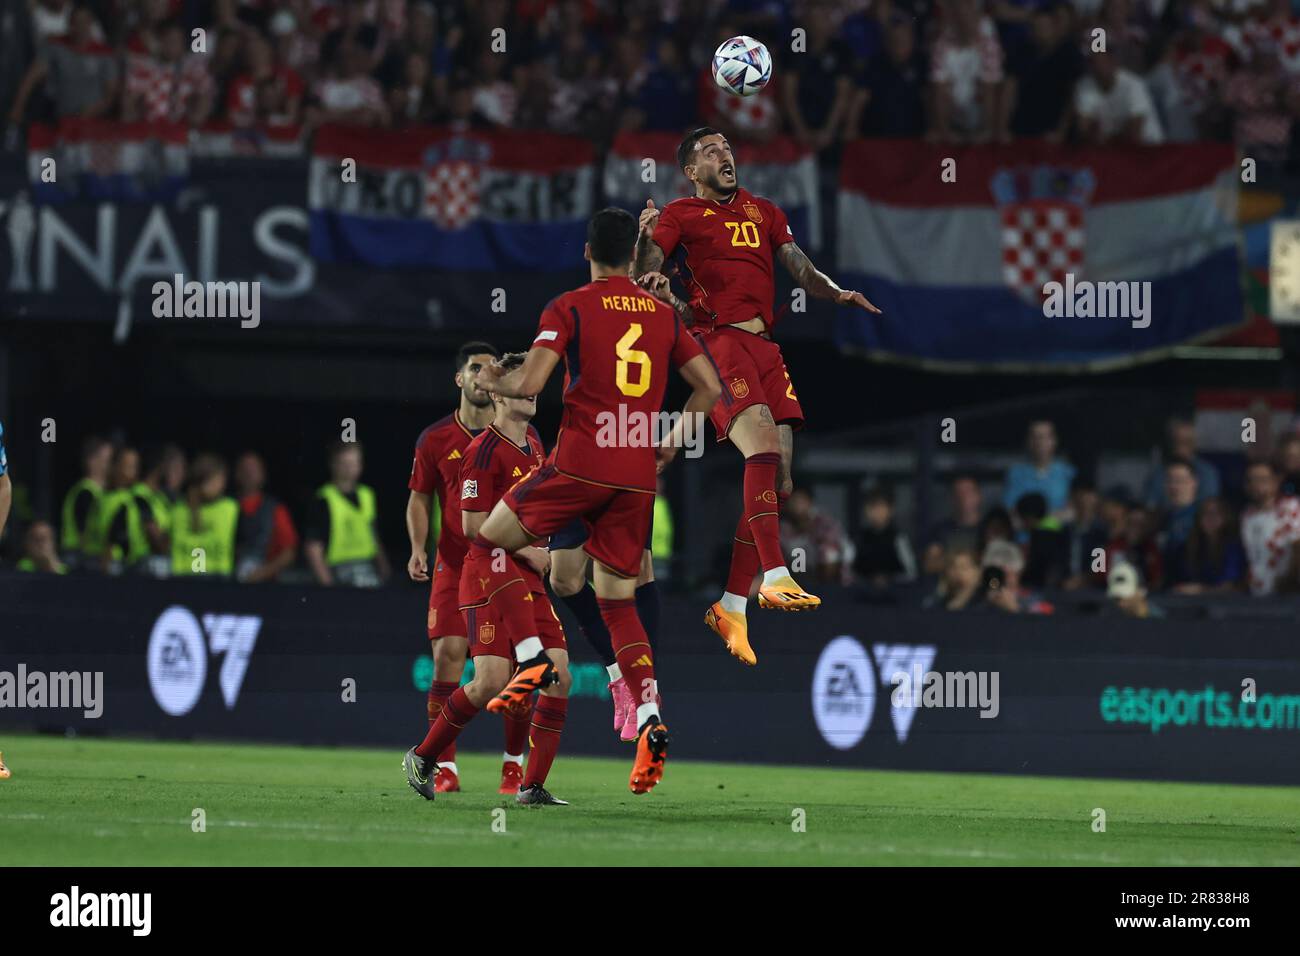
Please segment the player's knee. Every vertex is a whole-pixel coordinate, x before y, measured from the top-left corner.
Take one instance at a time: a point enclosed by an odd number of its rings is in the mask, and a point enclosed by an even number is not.
[[[459,646],[459,642],[446,638],[433,642],[433,659],[435,667],[435,673],[439,680],[447,680],[458,679],[466,659],[465,649]]]
[[[551,586],[558,597],[565,598],[570,597],[580,592],[586,584],[585,568],[580,568],[575,571],[562,570],[557,574],[553,565],[550,577]]]

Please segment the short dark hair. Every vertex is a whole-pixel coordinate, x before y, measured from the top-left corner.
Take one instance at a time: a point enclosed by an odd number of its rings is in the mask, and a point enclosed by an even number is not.
[[[503,370],[508,371],[521,367],[524,363],[527,355],[525,352],[512,352],[504,354],[500,357],[499,364]]]
[[[1165,471],[1177,467],[1185,468],[1193,477],[1196,477],[1196,470],[1192,461],[1186,458],[1180,457],[1172,457],[1165,464]]]
[[[681,141],[677,150],[677,160],[680,168],[684,170],[689,163],[699,141],[704,138],[711,135],[723,135],[717,130],[710,127],[701,127],[693,130]]]
[[[587,238],[591,260],[606,266],[618,267],[631,261],[639,230],[638,220],[625,210],[614,207],[608,207],[596,213],[588,223]]]
[[[1042,521],[1047,515],[1048,510],[1046,497],[1038,492],[1030,492],[1021,496],[1015,503],[1016,514],[1026,521]]]
[[[472,356],[480,354],[488,354],[496,358],[500,358],[501,353],[496,347],[484,341],[470,341],[461,345],[457,353],[455,367],[458,372],[464,369]]]

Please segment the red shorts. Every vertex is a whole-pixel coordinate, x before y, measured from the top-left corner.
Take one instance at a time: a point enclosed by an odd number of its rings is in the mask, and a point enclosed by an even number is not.
[[[722,384],[722,394],[710,413],[719,441],[725,440],[734,419],[750,406],[767,404],[777,424],[789,424],[797,429],[803,426],[804,416],[779,347],[773,340],[729,326],[722,326],[696,338],[715,366]]]
[[[431,584],[427,624],[427,632],[431,641],[447,636],[465,637],[464,621],[459,606],[459,585],[462,567],[449,565],[440,555],[435,555],[434,568]]]
[[[563,528],[576,518],[581,518],[589,533],[583,549],[596,561],[620,575],[635,578],[641,571],[642,555],[651,525],[655,497],[653,493],[594,484],[565,475],[548,463],[514,486],[503,499],[528,534],[541,540]]]
[[[544,650],[568,650],[561,623],[544,590],[540,593],[527,591],[523,585],[515,583],[498,592],[488,603],[463,609],[465,626],[470,642],[469,652],[471,657],[484,656],[497,656],[514,660],[514,643],[506,635],[517,634],[519,640],[534,634],[540,638]]]

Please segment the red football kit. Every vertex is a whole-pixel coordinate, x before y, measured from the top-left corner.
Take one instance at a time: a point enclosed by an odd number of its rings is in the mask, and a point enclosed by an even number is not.
[[[653,439],[670,371],[702,353],[671,308],[655,299],[625,276],[600,278],[552,300],[543,313],[533,345],[553,350],[565,359],[564,411],[555,447],[541,468],[510,490],[504,498],[522,526],[535,538],[544,538],[581,516],[590,534],[584,548],[592,558],[623,576],[637,577],[651,520],[656,486],[656,464]]]
[[[441,509],[441,526],[431,583],[427,626],[428,638],[432,640],[445,636],[464,636],[463,619],[459,609],[458,592],[461,569],[468,546],[463,533],[459,505],[459,474],[466,449],[477,434],[462,423],[458,410],[423,430],[417,442],[408,488],[423,494],[436,495]]]
[[[535,427],[528,426],[524,448],[520,447],[494,426],[489,426],[472,441],[465,451],[459,478],[460,511],[489,513],[506,492],[544,462],[544,448]],[[472,562],[465,562],[459,585],[460,607],[464,613],[471,656],[490,655],[514,659],[506,627],[499,627],[502,608],[499,603],[491,603],[485,580],[477,577]],[[515,560],[527,589],[519,592],[519,599],[530,604],[536,634],[546,649],[566,649],[564,632],[551,604],[541,577],[522,560]],[[510,632],[510,638],[517,640],[530,635]]]
[[[770,338],[775,290],[773,256],[779,247],[794,240],[784,213],[771,202],[739,188],[726,202],[693,197],[671,201],[661,212],[653,239],[668,258],[680,247],[683,253],[683,276],[696,322],[692,330],[717,368],[724,390],[711,415],[720,442],[725,439],[734,418],[751,405],[767,404],[777,422],[800,427],[805,420],[779,348]],[[768,333],[761,335],[730,327],[760,317]]]

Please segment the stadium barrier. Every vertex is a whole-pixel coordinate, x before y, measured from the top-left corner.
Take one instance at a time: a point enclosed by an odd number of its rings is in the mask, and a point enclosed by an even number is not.
[[[888,768],[1300,784],[1300,663],[1295,654],[1296,615],[1226,621],[1081,617],[1025,618],[975,612],[957,615],[864,605],[840,591],[815,615],[750,614],[759,667],[747,669],[730,658],[701,622],[702,602],[673,596],[665,600],[658,667],[677,758]],[[426,593],[416,586],[367,591],[91,578],[60,578],[0,573],[0,730],[31,728],[92,734],[385,746],[400,750],[421,737],[430,667],[423,630]],[[571,641],[576,678],[563,752],[629,756],[613,734],[603,670],[579,636]],[[53,700],[60,673],[103,673],[101,701]],[[463,737],[466,748],[496,752],[502,741],[495,719],[479,719]]]

